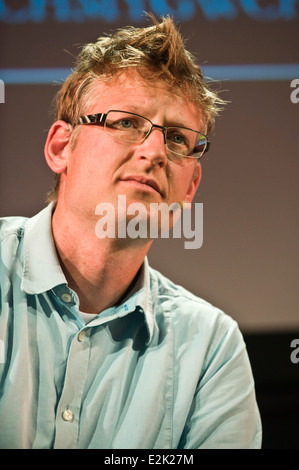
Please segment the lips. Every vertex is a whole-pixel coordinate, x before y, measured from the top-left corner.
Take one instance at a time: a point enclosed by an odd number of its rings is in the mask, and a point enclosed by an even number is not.
[[[159,185],[155,180],[145,177],[141,175],[131,175],[133,176],[129,176],[122,178],[122,181],[131,181],[143,184],[152,188],[161,195],[161,190]]]

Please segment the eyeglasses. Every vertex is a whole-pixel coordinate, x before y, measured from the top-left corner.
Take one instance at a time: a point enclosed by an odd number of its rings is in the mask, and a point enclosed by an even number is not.
[[[100,113],[81,116],[77,124],[90,124],[103,126],[105,133],[121,141],[142,143],[150,134],[154,127],[163,131],[165,145],[168,151],[181,157],[186,157],[199,159],[204,153],[208,151],[210,143],[205,135],[197,131],[187,128],[179,126],[174,126],[166,127],[154,124],[148,119],[137,114],[124,111],[115,110],[111,110],[106,113]]]

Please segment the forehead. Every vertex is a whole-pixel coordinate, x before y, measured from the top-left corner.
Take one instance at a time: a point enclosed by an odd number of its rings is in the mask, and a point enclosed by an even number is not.
[[[150,81],[145,79],[136,70],[129,70],[115,77],[104,79],[100,78],[95,80],[91,85],[83,107],[84,109],[84,114],[101,113],[114,109],[135,112],[151,119],[161,119],[163,122],[171,120],[177,124],[181,124],[202,131],[202,113],[200,107],[196,104],[189,101],[185,92],[181,89],[171,88],[162,80],[154,80]]]

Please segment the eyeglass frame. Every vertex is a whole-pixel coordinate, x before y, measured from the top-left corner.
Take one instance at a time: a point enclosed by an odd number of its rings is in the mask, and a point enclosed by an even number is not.
[[[145,117],[135,113],[127,111],[119,110],[110,110],[105,113],[98,113],[85,115],[81,116],[76,124],[77,125],[91,124],[98,125],[103,125],[106,131],[106,121],[107,117],[110,112],[115,112],[126,113],[143,119],[149,122],[151,125],[150,129],[148,130],[142,140],[138,141],[138,140],[134,141],[122,139],[118,139],[119,141],[130,142],[134,142],[141,143],[145,141],[149,136],[154,128],[162,130],[164,138],[164,143],[168,151],[173,153],[178,156],[182,158],[191,158],[199,160],[209,149],[211,144],[206,135],[199,131],[196,131],[193,129],[181,126],[162,126],[155,124],[149,119]],[[175,128],[188,130],[194,132],[203,136],[206,140],[206,146],[204,150],[199,157],[195,157],[188,155],[183,155],[173,151],[168,148],[166,138],[167,129]],[[106,132],[110,136],[114,137],[112,133]],[[189,150],[194,152],[197,147]]]

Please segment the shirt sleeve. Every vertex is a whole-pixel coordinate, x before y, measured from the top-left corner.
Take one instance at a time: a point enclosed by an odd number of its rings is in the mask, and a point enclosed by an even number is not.
[[[216,334],[206,359],[206,363],[198,383],[186,425],[180,441],[179,448],[192,449],[256,449],[261,447],[261,422],[255,396],[254,382],[245,344],[237,325],[234,321],[222,337]]]

